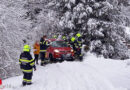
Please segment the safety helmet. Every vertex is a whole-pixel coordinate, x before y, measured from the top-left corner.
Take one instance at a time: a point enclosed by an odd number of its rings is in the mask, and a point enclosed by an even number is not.
[[[76,34],[77,37],[81,37],[81,34],[79,33]]]
[[[72,37],[71,40],[73,43],[75,41],[75,37]]]
[[[63,39],[66,39],[66,36],[62,36]]]
[[[30,47],[29,45],[24,45],[23,51],[28,52],[29,52],[31,48]]]
[[[57,38],[57,35],[54,35],[53,38]]]

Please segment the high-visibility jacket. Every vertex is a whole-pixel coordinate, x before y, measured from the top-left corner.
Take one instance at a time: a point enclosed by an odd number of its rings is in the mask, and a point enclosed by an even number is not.
[[[48,42],[42,38],[41,37],[40,44],[40,52],[46,52],[46,51],[48,47]]]
[[[78,48],[76,39],[75,41],[71,41],[70,43],[74,50],[76,50],[76,48]]]
[[[82,38],[80,36],[77,41],[77,44],[78,48],[82,48],[82,43],[83,45],[82,41]]]
[[[33,68],[37,68],[35,67],[35,63],[34,60],[31,55],[30,52],[25,52],[21,53],[19,61],[20,67],[21,68],[23,72],[28,73],[32,73],[33,69]]]
[[[35,51],[34,50],[34,54],[39,54],[40,52],[40,45],[36,43],[35,43],[33,47]]]
[[[66,36],[62,36],[62,39],[65,40],[67,39]]]
[[[53,38],[57,39],[58,36],[56,35],[54,35]]]
[[[82,42],[81,41],[77,41],[77,44],[78,48],[82,48]]]

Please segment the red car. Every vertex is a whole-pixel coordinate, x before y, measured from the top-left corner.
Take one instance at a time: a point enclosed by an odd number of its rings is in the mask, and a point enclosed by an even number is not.
[[[47,50],[46,54],[46,58],[50,60],[51,61],[56,61],[59,60],[57,61],[69,60],[73,60],[74,58],[74,52],[72,48],[64,41],[63,40],[49,39],[48,42],[49,40],[50,44]]]

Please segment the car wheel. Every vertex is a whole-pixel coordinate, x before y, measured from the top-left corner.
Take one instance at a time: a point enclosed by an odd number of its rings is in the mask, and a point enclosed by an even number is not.
[[[60,62],[63,62],[64,60],[63,56],[61,54],[61,58]]]
[[[71,58],[70,61],[74,61],[74,58]]]

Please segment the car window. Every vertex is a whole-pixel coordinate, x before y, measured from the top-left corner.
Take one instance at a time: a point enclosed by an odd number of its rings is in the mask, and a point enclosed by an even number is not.
[[[67,43],[63,41],[55,41],[51,43],[52,47],[68,47]]]

